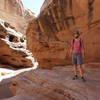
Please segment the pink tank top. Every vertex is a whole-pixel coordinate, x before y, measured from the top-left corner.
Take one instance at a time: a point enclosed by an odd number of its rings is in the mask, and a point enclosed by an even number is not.
[[[74,38],[74,43],[72,39],[72,53],[74,54],[78,54],[82,53],[82,50],[84,50],[84,44],[82,39],[75,40]],[[81,42],[81,43],[80,44],[80,42]]]

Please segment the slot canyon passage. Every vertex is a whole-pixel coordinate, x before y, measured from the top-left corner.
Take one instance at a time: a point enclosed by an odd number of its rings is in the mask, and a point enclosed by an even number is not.
[[[30,10],[24,8],[21,0],[0,0],[0,68],[0,100],[99,100],[100,98],[100,12],[99,14],[100,6],[100,0],[45,0],[40,10],[40,14],[36,17],[34,15]],[[86,56],[83,62],[83,66],[85,74],[86,79],[85,83],[80,80],[72,80],[73,74],[73,68],[71,64],[71,57],[69,57],[70,43],[72,39],[72,34],[75,29],[78,29],[84,41]]]

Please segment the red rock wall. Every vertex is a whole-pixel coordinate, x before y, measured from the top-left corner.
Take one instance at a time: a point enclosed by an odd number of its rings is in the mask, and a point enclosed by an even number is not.
[[[27,33],[28,47],[33,53],[33,54],[40,64],[40,67],[45,68],[52,67],[58,65],[65,65],[71,63],[71,59],[68,54],[69,53],[70,43],[72,36],[73,30],[78,29],[80,32],[82,38],[83,38],[85,46],[86,54],[85,62],[100,62],[100,51],[99,53],[100,47],[100,39],[99,41],[100,35],[100,15],[99,11],[100,7],[100,1],[98,0],[54,0],[45,0],[45,1],[41,9],[41,13],[40,14],[37,18],[30,22],[30,23],[28,26]]]

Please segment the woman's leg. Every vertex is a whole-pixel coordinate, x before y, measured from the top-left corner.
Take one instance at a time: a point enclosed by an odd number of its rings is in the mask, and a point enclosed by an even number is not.
[[[80,76],[83,77],[83,70],[82,65],[78,65],[79,73],[80,71]]]
[[[74,73],[74,75],[77,75],[77,58],[76,54],[72,54],[72,61]]]
[[[74,75],[77,76],[77,65],[76,64],[72,65],[74,66]]]
[[[83,71],[82,65],[80,65],[78,66],[81,78],[83,82],[87,82],[86,81],[83,74],[84,74]]]
[[[74,69],[74,75],[73,80],[74,80],[78,79],[77,70],[77,65],[75,64],[73,65]]]
[[[82,62],[82,54],[78,54],[77,57],[77,63],[80,74],[81,77],[83,77],[83,73]]]

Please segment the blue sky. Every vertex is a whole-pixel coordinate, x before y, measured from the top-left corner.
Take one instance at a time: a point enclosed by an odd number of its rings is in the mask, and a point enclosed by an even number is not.
[[[41,7],[44,1],[45,0],[22,0],[24,7],[29,9],[36,14],[34,15],[37,16],[39,14],[40,10]]]

